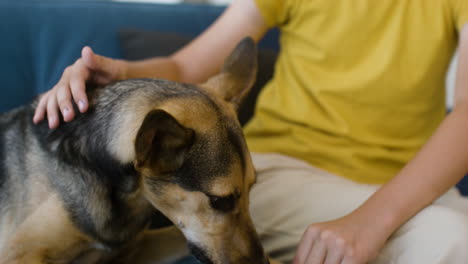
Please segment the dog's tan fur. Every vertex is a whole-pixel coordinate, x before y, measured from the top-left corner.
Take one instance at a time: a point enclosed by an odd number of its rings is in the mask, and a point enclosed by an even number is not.
[[[56,195],[52,194],[21,223],[16,229],[15,233],[2,251],[0,263],[31,263],[35,264],[44,263],[45,259],[47,262],[58,263],[69,260],[88,247],[86,243],[92,240],[78,230],[70,220],[66,210],[64,209],[60,200]]]
[[[14,119],[29,120],[34,104],[28,108],[13,111],[0,118],[0,138],[13,150],[24,149],[26,154],[2,155],[10,149],[0,148],[1,165],[6,168],[7,174],[0,174],[0,186],[6,194],[0,197],[0,264],[13,263],[114,263],[132,263],[142,255],[149,255],[140,251],[159,241],[158,232],[143,230],[153,207],[165,214],[184,234],[196,256],[205,263],[224,264],[267,263],[249,215],[249,189],[255,181],[255,173],[236,115],[236,109],[253,82],[256,71],[255,51],[252,40],[244,40],[227,60],[221,73],[198,87],[158,80],[131,80],[114,84],[105,89],[97,89],[90,92],[90,112],[52,132],[29,125],[25,135],[18,137],[19,125]],[[24,165],[17,162],[24,158]]]

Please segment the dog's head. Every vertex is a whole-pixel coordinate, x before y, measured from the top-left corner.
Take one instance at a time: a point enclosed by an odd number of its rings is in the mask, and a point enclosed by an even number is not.
[[[161,105],[147,114],[137,134],[135,142],[135,151],[136,157],[135,166],[142,176],[142,185],[146,197],[155,207],[166,215],[184,234],[194,255],[205,264],[268,263],[249,215],[249,191],[255,180],[255,173],[236,113],[237,107],[254,82],[257,67],[255,43],[249,38],[245,38],[236,48],[226,61],[221,73],[196,88],[201,92],[197,95],[176,97],[167,100]]]

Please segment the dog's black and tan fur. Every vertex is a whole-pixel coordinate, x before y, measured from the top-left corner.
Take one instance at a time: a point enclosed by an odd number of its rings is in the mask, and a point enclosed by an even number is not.
[[[165,214],[184,234],[193,252],[203,263],[226,264],[244,264],[267,263],[248,213],[248,192],[255,179],[254,171],[235,112],[240,100],[252,85],[256,70],[256,49],[251,39],[244,39],[227,60],[220,74],[198,86],[153,79],[139,79],[123,81],[89,91],[90,108],[87,113],[79,115],[75,121],[61,125],[58,129],[49,130],[44,123],[35,127],[31,122],[35,103],[0,115],[0,263],[117,263],[132,262],[149,233],[146,229],[155,208]]]

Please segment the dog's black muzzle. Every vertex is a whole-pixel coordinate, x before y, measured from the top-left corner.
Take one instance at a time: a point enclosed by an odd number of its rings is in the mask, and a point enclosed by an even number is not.
[[[207,255],[203,249],[196,245],[192,243],[188,243],[188,247],[192,255],[200,262],[204,264],[214,264]]]

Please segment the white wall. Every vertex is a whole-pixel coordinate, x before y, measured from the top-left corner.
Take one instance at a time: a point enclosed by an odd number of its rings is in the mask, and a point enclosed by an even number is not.
[[[454,91],[456,72],[457,61],[457,57],[456,55],[451,64],[447,75],[446,84],[447,91],[446,95],[446,99],[447,107],[451,108],[453,107],[454,97]]]
[[[230,3],[232,1],[230,0],[210,0],[208,1],[214,4],[217,4],[226,5]]]

